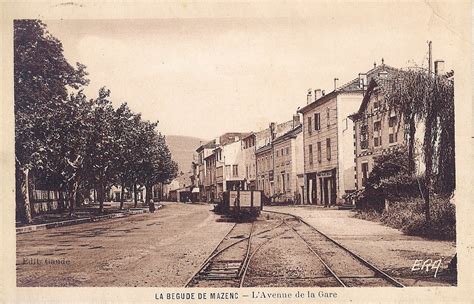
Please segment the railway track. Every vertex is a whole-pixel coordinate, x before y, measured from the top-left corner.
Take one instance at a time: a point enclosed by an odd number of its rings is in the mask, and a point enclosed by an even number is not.
[[[272,211],[263,211],[277,216],[278,223],[256,232],[256,222],[235,224],[228,233],[220,242],[212,253],[201,265],[198,269],[186,283],[184,287],[241,287],[266,285],[269,281],[276,286],[283,286],[289,282],[295,286],[299,284],[307,284],[307,286],[356,287],[379,287],[386,286],[405,287],[401,283],[358,255],[323,233],[297,216],[287,213]],[[251,263],[257,255],[263,251],[265,247],[273,241],[278,242],[289,241],[289,238],[303,252],[300,245],[295,242],[303,243],[307,249],[305,253],[317,258],[314,263],[307,267],[313,269],[313,275],[309,277],[287,277],[283,276],[271,277],[259,274],[258,271],[253,271]],[[313,267],[318,269],[315,274]]]
[[[362,287],[375,286],[379,287],[384,286],[404,287],[404,285],[377,267],[336,241],[306,222],[300,217],[287,213],[272,211],[264,211],[266,212],[284,215],[293,217],[296,221],[290,222],[285,220],[285,225],[289,227],[307,247],[321,262],[332,278],[336,280],[341,287]],[[243,281],[240,285],[243,286]]]
[[[252,242],[253,237],[262,236],[282,226],[285,222],[280,222],[274,226],[255,233],[255,222],[250,223],[243,223],[235,224],[227,234],[220,242],[209,257],[204,261],[198,269],[186,283],[184,287],[239,287],[240,277],[245,273],[249,263],[249,259],[251,254]]]

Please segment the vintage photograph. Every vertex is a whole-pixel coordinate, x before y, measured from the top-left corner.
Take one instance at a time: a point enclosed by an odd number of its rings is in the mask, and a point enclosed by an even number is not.
[[[14,18],[13,33],[16,268],[16,287],[174,287],[178,288],[243,287],[352,287],[457,287],[456,200],[455,83],[456,33],[429,3],[323,3],[311,4],[311,14],[292,12],[291,18],[268,11],[263,17],[123,18]],[[267,297],[260,289],[247,294],[252,299]]]

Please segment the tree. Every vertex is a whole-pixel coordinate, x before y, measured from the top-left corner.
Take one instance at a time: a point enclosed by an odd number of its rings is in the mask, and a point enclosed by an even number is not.
[[[141,159],[138,163],[137,173],[139,172],[139,182],[144,185],[146,190],[146,199],[147,203],[151,198],[153,184],[164,183],[169,181],[175,177],[177,172],[177,164],[172,160],[170,151],[166,144],[165,138],[161,133],[157,133],[155,129],[158,123],[153,123],[146,121],[144,121],[140,130],[140,135],[139,137],[142,144],[142,154],[140,155]]]
[[[62,44],[54,37],[47,32],[46,25],[38,20],[14,20],[14,81],[15,147],[16,169],[16,200],[21,222],[31,223],[32,219],[29,197],[29,171],[34,168],[40,168],[44,166],[48,142],[52,136],[49,124],[53,119],[57,119],[54,106],[67,99],[68,89],[78,89],[82,86],[87,84],[85,66],[77,63],[75,68],[70,65],[63,56]]]
[[[115,112],[115,118],[114,131],[118,148],[120,152],[118,155],[118,160],[115,168],[117,172],[116,173],[117,184],[119,184],[121,188],[120,209],[123,209],[125,188],[132,188],[137,179],[136,173],[134,165],[138,160],[137,156],[139,155],[138,150],[140,146],[137,136],[137,130],[141,117],[132,112],[126,103],[123,103]]]
[[[424,126],[423,154],[425,166],[424,196],[426,221],[430,223],[430,198],[433,191],[440,191],[444,192],[453,191],[455,186],[454,149],[454,82],[444,75],[435,75],[422,69],[409,69],[395,73],[385,82],[382,88],[390,109],[394,109],[402,113],[404,120],[409,126],[409,148],[410,170],[414,173],[414,155],[413,151],[416,122],[422,122]],[[433,181],[438,173],[438,189],[434,189]]]
[[[85,95],[80,90],[77,94],[71,94],[69,98],[59,104],[55,111],[56,115],[61,119],[54,119],[50,121],[50,138],[47,145],[46,152],[47,150],[44,171],[48,174],[55,176],[58,183],[58,188],[67,193],[66,201],[69,201],[70,214],[73,215],[77,201],[77,193],[83,174],[83,166],[86,155],[86,146],[87,140],[91,131],[91,114],[90,103],[88,103]]]
[[[99,213],[103,213],[103,206],[106,196],[106,190],[113,181],[115,172],[116,172],[114,167],[119,161],[118,155],[120,152],[118,143],[116,139],[114,131],[115,113],[111,101],[107,99],[110,95],[110,91],[104,87],[99,90],[99,95],[97,99],[90,101],[92,110],[91,115],[91,131],[87,140],[86,147],[86,165],[88,177],[95,186],[97,193],[97,198],[99,202]]]

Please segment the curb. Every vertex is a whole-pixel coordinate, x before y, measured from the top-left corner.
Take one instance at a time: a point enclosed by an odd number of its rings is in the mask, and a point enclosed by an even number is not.
[[[148,209],[130,209],[129,211],[100,216],[96,216],[78,219],[69,220],[57,222],[43,224],[20,227],[16,228],[16,234],[21,234],[30,232],[41,231],[54,228],[74,225],[93,222],[101,221],[105,220],[126,217],[132,215],[148,213]],[[158,205],[156,208],[157,210],[162,208],[162,205]]]

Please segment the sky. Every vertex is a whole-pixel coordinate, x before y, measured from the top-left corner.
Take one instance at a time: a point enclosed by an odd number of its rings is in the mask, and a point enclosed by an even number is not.
[[[339,85],[348,82],[382,61],[395,68],[427,64],[428,40],[433,41],[433,59],[445,59],[447,71],[452,68],[453,59],[456,55],[455,40],[459,35],[450,25],[449,11],[443,15],[445,8],[423,3],[416,4],[403,2],[379,4],[360,3],[329,5],[324,2],[309,5],[306,9],[279,14],[265,13],[248,16],[232,12],[202,17],[127,19],[44,19],[50,33],[62,41],[65,55],[70,63],[79,62],[86,65],[91,83],[85,91],[88,98],[95,98],[100,87],[105,86],[111,90],[111,99],[116,106],[126,101],[135,112],[140,112],[145,119],[159,120],[159,131],[167,135],[183,135],[211,139],[225,132],[239,132],[258,131],[267,127],[271,121],[280,122],[290,120],[298,107],[305,106],[307,90],[320,88],[330,93],[334,88],[334,78],[339,78]]]

